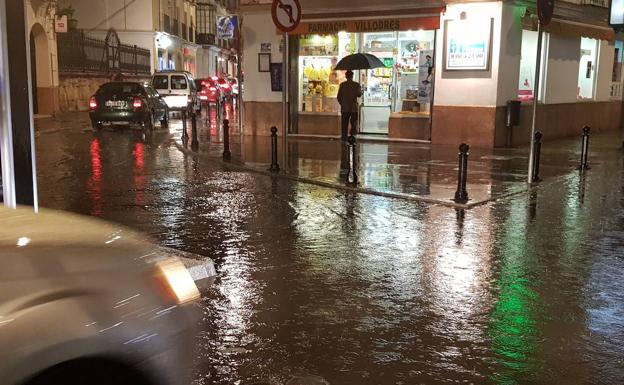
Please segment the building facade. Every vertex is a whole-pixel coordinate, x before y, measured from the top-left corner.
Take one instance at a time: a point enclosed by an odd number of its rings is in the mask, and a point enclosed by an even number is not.
[[[478,147],[494,147],[528,142],[531,122],[531,104],[534,97],[538,98],[538,128],[549,139],[578,134],[585,123],[598,130],[620,128],[622,96],[622,56],[624,38],[614,33],[607,23],[608,6],[600,0],[567,2],[557,1],[554,16],[544,35],[540,93],[533,95],[537,39],[535,2],[528,1],[453,2],[393,0],[381,3],[371,0],[362,0],[355,9],[333,0],[302,1],[303,15],[301,25],[289,35],[290,54],[286,64],[289,77],[289,134],[338,136],[340,115],[335,96],[345,73],[333,69],[337,61],[350,53],[363,52],[374,54],[385,63],[382,69],[355,71],[364,91],[360,111],[360,131],[393,139],[423,140],[436,144],[454,145],[465,142]],[[253,135],[267,135],[271,126],[281,126],[281,92],[272,91],[270,74],[259,69],[259,60],[268,54],[271,62],[282,63],[282,38],[273,25],[270,13],[270,1],[254,1],[241,4],[243,53],[243,69],[245,76],[245,133]],[[505,124],[506,103],[513,100],[521,101],[519,125],[509,130]]]
[[[59,0],[72,6],[75,10],[73,17],[78,21],[78,27],[91,36],[104,38],[111,29],[116,31],[121,42],[150,50],[152,61],[151,66],[152,71],[167,69],[186,70],[194,74],[196,70],[196,54],[198,46],[195,42],[196,27],[195,0],[137,0],[133,1],[119,0],[85,1],[79,0]]]
[[[198,63],[201,63],[198,73],[198,78],[219,75],[229,77],[235,77],[237,73],[236,60],[238,48],[236,44],[237,39],[219,39],[217,35],[217,19],[228,16],[236,12],[236,2],[223,0],[201,0],[196,3],[197,23],[197,42],[201,47],[198,51]]]
[[[54,23],[57,6],[56,1],[44,0],[29,0],[25,1],[27,26],[30,38],[31,66],[33,109],[35,114],[46,115],[51,115],[59,112],[59,83],[56,36],[54,29]]]

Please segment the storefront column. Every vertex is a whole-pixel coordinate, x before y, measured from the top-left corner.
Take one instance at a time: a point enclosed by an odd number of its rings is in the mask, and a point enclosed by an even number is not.
[[[9,109],[3,111],[3,117],[8,117],[2,121],[3,183],[8,183],[13,190],[8,197],[13,202],[9,202],[9,207],[15,204],[33,206],[36,212],[38,208],[37,201],[33,122],[32,111],[29,45],[26,40],[26,20],[24,0],[14,0],[0,2],[2,16],[0,20],[0,28],[4,29],[6,24],[6,30],[0,35],[3,40],[2,45],[3,65],[8,64],[8,70],[1,74],[3,79],[7,74],[10,87],[8,94],[3,94],[2,107]],[[6,169],[12,167],[13,180],[3,179],[12,175]],[[5,87],[7,81],[3,81],[1,86]],[[8,157],[3,153],[9,151]],[[5,38],[11,35],[11,39]],[[8,100],[3,99],[8,96]]]
[[[474,147],[491,148],[495,146],[498,124],[503,122],[505,101],[516,98],[518,81],[521,44],[521,30],[520,21],[521,7],[502,2],[450,4],[441,20],[441,28],[437,37],[435,98],[434,102],[432,126],[432,144],[457,145],[464,142]],[[485,68],[475,68],[484,63],[470,62],[470,58],[458,58],[453,62],[446,62],[455,36],[473,33],[474,25],[491,25],[491,32],[487,42],[489,46],[487,62]]]

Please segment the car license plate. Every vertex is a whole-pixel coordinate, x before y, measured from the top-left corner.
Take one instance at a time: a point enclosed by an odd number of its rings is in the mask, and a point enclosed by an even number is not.
[[[127,102],[125,101],[106,101],[105,104],[106,107],[113,108],[126,108],[127,106]]]

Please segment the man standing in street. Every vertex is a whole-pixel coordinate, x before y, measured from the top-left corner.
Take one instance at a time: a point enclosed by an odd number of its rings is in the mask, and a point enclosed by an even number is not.
[[[342,118],[341,133],[341,138],[344,142],[347,139],[349,122],[351,123],[351,134],[354,135],[357,133],[358,119],[358,98],[362,96],[361,86],[352,79],[354,75],[352,71],[346,71],[346,81],[340,84],[339,91],[337,97],[339,103],[341,107]]]

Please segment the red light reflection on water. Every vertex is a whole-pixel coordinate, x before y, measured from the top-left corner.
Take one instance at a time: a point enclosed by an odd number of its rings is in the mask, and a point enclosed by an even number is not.
[[[91,164],[91,177],[87,183],[87,189],[92,202],[92,215],[97,216],[102,216],[102,173],[101,150],[99,140],[95,137],[91,142],[90,148]]]
[[[140,142],[136,142],[134,148],[133,152],[134,160],[134,164],[133,175],[135,191],[135,205],[143,205],[145,201],[145,197],[144,193],[146,182],[146,177],[144,171],[144,144]]]

